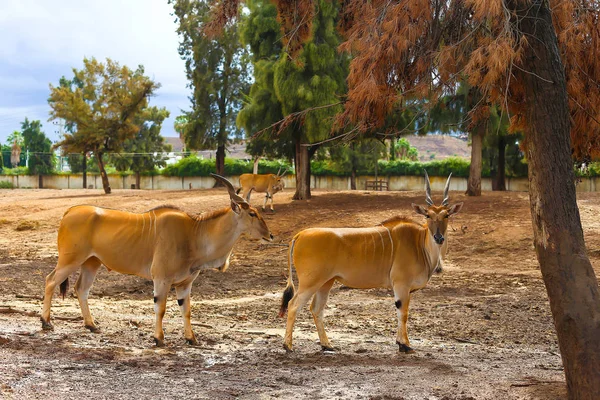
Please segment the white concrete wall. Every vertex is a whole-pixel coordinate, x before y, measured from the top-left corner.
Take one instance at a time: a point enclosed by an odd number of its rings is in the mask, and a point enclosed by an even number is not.
[[[176,190],[205,189],[212,188],[215,180],[211,177],[169,177],[158,175],[156,176],[141,176],[141,189],[150,190]],[[50,189],[79,189],[83,187],[82,175],[78,174],[71,175],[51,175],[43,177],[43,187]],[[321,176],[311,176],[311,188],[315,189],[336,190],[350,190],[350,177]],[[389,181],[389,190],[422,190],[424,186],[424,178],[417,176],[393,176],[388,178],[379,176],[378,179],[383,179]],[[38,176],[18,175],[0,175],[0,181],[11,182],[15,188],[38,188]],[[112,189],[130,189],[135,183],[135,175],[124,176],[116,175],[109,175],[109,182]],[[600,176],[591,178],[582,178],[575,188],[579,192],[591,192],[600,191]],[[507,178],[506,183],[507,191],[528,191],[528,178]],[[468,179],[460,177],[453,177],[451,181],[450,190],[457,191],[466,191]],[[432,191],[443,191],[447,177],[430,176]],[[102,189],[102,181],[100,176],[88,174],[87,181],[88,188]],[[364,190],[366,180],[375,180],[375,176],[357,176],[357,190]],[[295,175],[286,175],[284,179],[286,188],[295,188]],[[492,191],[492,180],[488,178],[482,178],[482,191]],[[239,176],[229,177],[234,186],[239,187]]]

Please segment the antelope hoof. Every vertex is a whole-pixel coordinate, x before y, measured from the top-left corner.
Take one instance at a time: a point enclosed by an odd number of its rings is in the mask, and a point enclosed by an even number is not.
[[[54,329],[53,325],[49,322],[44,321],[46,320],[41,319],[42,325],[42,330],[49,331],[55,330]]]
[[[333,348],[334,347],[328,346],[321,345],[321,348],[322,352],[333,352],[337,351]]]
[[[156,337],[152,338],[154,339],[155,345],[157,347],[165,347],[165,345],[164,340],[157,339]]]
[[[397,343],[399,347],[399,351],[407,354],[411,354],[415,353],[415,350],[408,346],[408,345],[398,342]]]
[[[198,342],[195,337],[194,337],[190,339],[186,338],[186,343],[189,345],[193,346],[197,346],[198,344]]]
[[[287,353],[292,353],[293,351],[291,346],[290,346],[286,343],[284,343],[283,346]]]
[[[91,331],[89,332],[96,333],[100,333],[100,328],[94,325],[86,325],[85,327]]]

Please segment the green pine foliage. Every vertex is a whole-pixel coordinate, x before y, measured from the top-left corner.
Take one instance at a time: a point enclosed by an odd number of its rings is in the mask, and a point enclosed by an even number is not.
[[[338,103],[347,89],[346,82],[349,60],[345,53],[340,53],[337,49],[340,43],[336,28],[338,13],[338,3],[325,0],[320,0],[315,6],[317,10],[312,28],[312,39],[305,43],[302,50],[295,60],[285,54],[281,56],[275,65],[274,76],[274,87],[277,98],[281,104],[283,114],[287,115],[316,107]],[[324,108],[307,113],[303,119],[301,129],[295,129],[294,136],[303,143],[312,143],[328,138],[331,132],[333,117],[341,111],[342,105]]]
[[[52,151],[52,143],[41,130],[41,124],[40,120],[30,121],[26,118],[22,125],[23,144],[22,153],[29,153],[28,166],[30,174],[41,175],[50,174],[54,171],[56,163],[56,158]]]
[[[270,0],[247,0],[245,4],[250,11],[248,15],[242,14],[240,22],[240,39],[242,43],[250,48],[253,69],[254,81],[247,96],[244,97],[242,107],[237,116],[236,122],[238,127],[242,128],[249,139],[246,150],[252,156],[282,157],[292,158],[295,151],[289,135],[286,131],[278,136],[268,131],[253,138],[254,133],[264,129],[283,118],[283,114],[281,104],[275,92],[275,66],[282,54],[281,32],[275,5]]]

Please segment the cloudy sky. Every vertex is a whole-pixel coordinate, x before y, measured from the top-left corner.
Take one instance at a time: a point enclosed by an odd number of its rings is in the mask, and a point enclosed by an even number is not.
[[[166,107],[172,115],[163,125],[162,136],[176,136],[173,126],[173,119],[189,106],[184,63],[179,57],[177,50],[179,40],[177,35],[171,6],[164,0],[0,0],[0,101],[0,142],[4,143],[8,135],[15,130],[20,130],[20,124],[26,117],[32,120],[41,120],[44,133],[53,141],[58,139],[56,126],[49,122],[49,108],[47,102],[49,94],[49,83],[57,84],[61,76],[72,77],[72,67],[81,69],[83,57],[94,57],[100,60],[110,58],[133,69],[142,64],[145,68],[146,74],[163,85],[151,100],[151,105]]]

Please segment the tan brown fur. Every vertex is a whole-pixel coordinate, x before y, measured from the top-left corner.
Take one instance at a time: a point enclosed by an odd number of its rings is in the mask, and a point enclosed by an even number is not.
[[[256,210],[234,193],[232,185],[228,181],[231,206],[196,216],[192,216],[177,207],[167,205],[156,207],[143,213],[134,213],[92,206],[75,206],[66,211],[58,229],[58,260],[56,268],[47,276],[42,314],[42,328],[52,329],[50,322],[50,306],[55,287],[60,284],[65,291],[69,275],[81,268],[75,288],[86,327],[94,332],[98,330],[89,310],[87,299],[95,277],[101,265],[116,272],[144,277],[153,280],[156,320],[154,337],[157,345],[164,345],[164,334],[162,324],[169,290],[174,285],[184,320],[184,336],[189,343],[196,343],[190,320],[191,309],[190,300],[191,285],[203,268],[227,268],[233,246],[241,234],[246,233],[258,239],[272,240],[272,236],[264,220]]]

